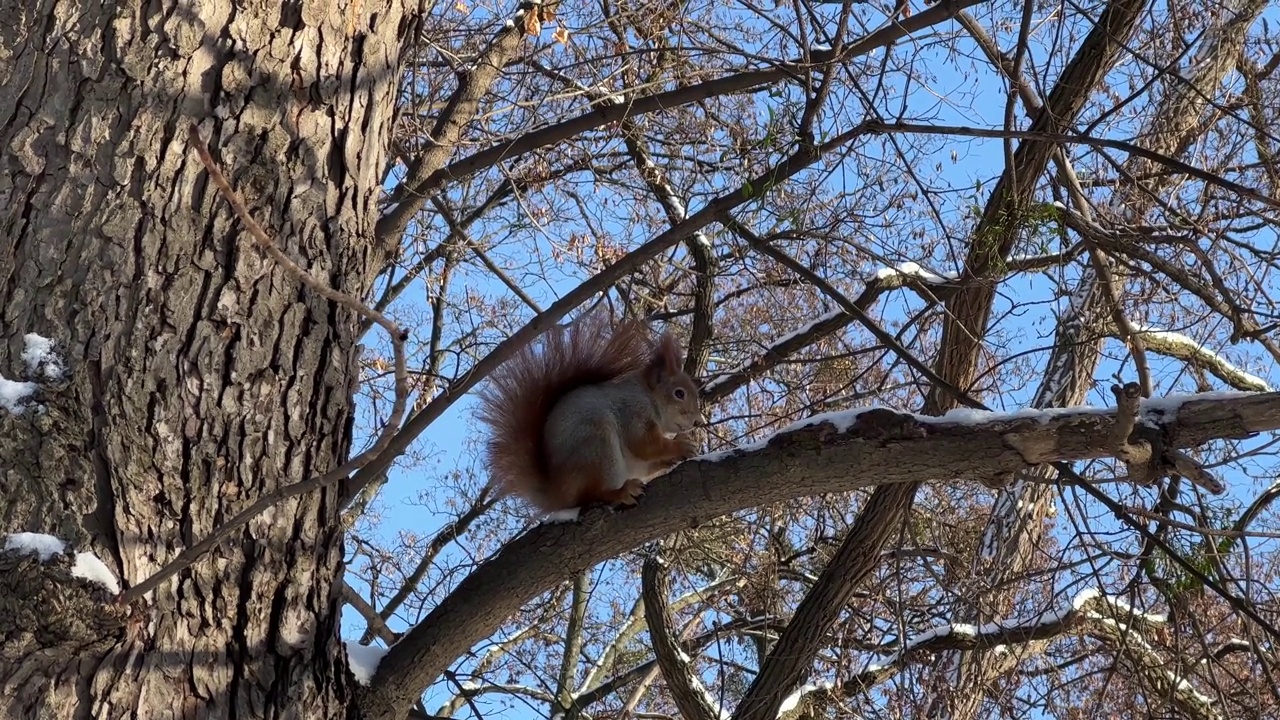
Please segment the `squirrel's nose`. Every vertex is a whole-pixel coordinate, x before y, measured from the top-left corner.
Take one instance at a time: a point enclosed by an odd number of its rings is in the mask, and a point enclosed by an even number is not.
[[[707,425],[707,421],[705,415],[699,414],[694,423],[694,427],[704,427]]]

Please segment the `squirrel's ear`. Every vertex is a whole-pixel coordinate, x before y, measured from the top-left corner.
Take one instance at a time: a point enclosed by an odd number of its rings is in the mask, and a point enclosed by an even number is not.
[[[673,375],[678,374],[681,370],[682,365],[679,346],[674,336],[669,333],[664,333],[660,338],[657,352],[661,357],[664,372],[668,375]]]
[[[658,340],[651,358],[645,370],[645,378],[650,387],[657,387],[665,380],[681,372],[680,352],[678,345],[672,335],[664,333]]]

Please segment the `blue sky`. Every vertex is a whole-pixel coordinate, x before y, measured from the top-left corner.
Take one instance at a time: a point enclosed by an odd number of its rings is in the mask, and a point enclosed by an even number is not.
[[[434,478],[456,467],[470,467],[472,460],[468,449],[474,438],[470,396],[454,404],[416,444],[430,454],[425,467],[393,471],[378,503],[383,520],[379,530],[381,541],[394,548],[396,532],[407,529],[427,538],[452,518],[448,513],[431,513],[411,501],[423,492],[440,492]],[[1003,122],[1005,89],[970,42],[959,41],[959,52],[974,59],[971,63],[957,62],[941,48],[920,48],[921,62],[934,74],[927,87],[917,86],[907,99],[910,117],[928,117],[931,123],[999,127]],[[994,316],[1001,319],[1014,307],[1035,303],[1022,316],[1000,320],[1009,344],[1006,352],[1036,352],[1041,366],[1053,332],[1054,312],[1062,306],[1054,278],[1039,273],[1014,277],[1001,285]],[[985,201],[994,177],[1004,165],[1002,142],[994,140],[971,139],[946,144],[916,168],[935,183],[961,189],[969,187],[978,203]],[[1088,403],[1095,405],[1111,405],[1108,377],[1118,372],[1126,379],[1134,379],[1133,365],[1108,358],[1096,373],[1099,383]],[[881,302],[876,314],[887,321],[904,318],[910,309],[919,307],[918,298],[906,292],[892,293]],[[563,277],[548,284],[524,288],[542,305],[577,284],[576,278]],[[1014,409],[1028,403],[1035,384],[987,398],[998,409]],[[486,295],[502,295],[506,291],[486,274],[468,268],[465,282]],[[1171,389],[1177,365],[1152,357],[1158,395]],[[1227,474],[1230,496],[1246,503],[1259,489],[1250,481]],[[959,269],[951,258],[892,257],[893,262],[916,260],[938,273]],[[364,629],[364,622],[349,609],[344,613],[343,638],[356,638]],[[419,282],[404,296],[403,304],[423,307],[424,289]],[[831,177],[831,182],[854,186],[863,181],[845,169]],[[439,561],[446,565],[464,560],[463,551],[455,545]],[[618,563],[607,563],[595,571],[602,583],[619,570]],[[426,707],[433,712],[447,688],[436,686]],[[1276,385],[1280,380],[1274,367],[1264,373],[1254,366],[1251,370]],[[964,211],[964,200],[957,199],[952,209],[960,218]],[[503,717],[535,717],[537,713],[512,711]],[[970,94],[993,99],[990,103],[969,101]],[[980,21],[990,17],[980,7],[974,10]],[[403,630],[405,622],[394,618],[391,626]],[[381,340],[367,338],[365,343],[381,345]],[[774,328],[779,336],[791,328]],[[1114,497],[1116,486],[1104,486]],[[1109,354],[1115,355],[1118,348],[1109,345]],[[1043,46],[1033,56],[1043,57]],[[1010,46],[1006,35],[1000,45]],[[1274,21],[1278,11],[1268,10]],[[1191,389],[1183,382],[1182,392]],[[965,98],[952,103],[948,98]]]

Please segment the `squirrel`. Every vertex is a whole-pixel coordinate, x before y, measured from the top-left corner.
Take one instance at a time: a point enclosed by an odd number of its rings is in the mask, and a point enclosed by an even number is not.
[[[700,445],[689,434],[703,423],[696,384],[681,368],[681,354],[674,337],[665,333],[654,342],[642,322],[626,321],[610,331],[605,313],[591,312],[567,327],[556,327],[499,367],[479,394],[477,418],[490,429],[485,451],[492,484],[500,486],[500,495],[517,494],[547,514],[593,503],[635,505],[647,481],[697,453]]]

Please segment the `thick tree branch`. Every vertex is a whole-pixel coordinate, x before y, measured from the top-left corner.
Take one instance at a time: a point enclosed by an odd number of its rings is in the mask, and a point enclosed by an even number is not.
[[[359,699],[366,720],[399,718],[427,685],[476,641],[494,632],[521,605],[590,566],[667,534],[739,510],[807,496],[895,484],[978,479],[1015,473],[1050,460],[1071,461],[1111,456],[1115,411],[1098,409],[983,415],[967,409],[950,418],[924,418],[875,408],[855,414],[821,415],[775,436],[769,442],[688,462],[651,484],[638,506],[622,512],[586,511],[579,522],[540,525],[512,541],[459,584],[455,590],[388,652],[371,684]],[[1135,431],[1170,448],[1196,447],[1220,438],[1238,438],[1280,428],[1280,392],[1155,400],[1143,404],[1145,422]],[[1028,450],[1026,457],[1010,441]]]
[[[654,547],[643,563],[641,582],[641,592],[653,650],[664,679],[679,711],[685,720],[714,720],[720,717],[719,708],[713,706],[693,667],[690,657],[683,652],[676,637],[675,623],[667,601],[670,589],[666,573],[666,564],[659,555],[659,548]]]
[[[526,30],[525,15],[530,12],[551,13],[559,2],[553,0],[545,3],[522,2],[511,20],[498,32],[489,45],[458,77],[458,86],[441,113],[428,140],[430,144],[427,150],[411,164],[407,178],[391,193],[391,203],[377,224],[375,230],[377,238],[385,244],[397,241],[412,218],[423,206],[427,196],[426,180],[440,170],[452,155],[463,130],[477,114],[481,100],[501,73],[504,66],[513,58],[523,42]]]
[[[881,550],[899,527],[914,498],[914,492],[888,492],[889,488],[881,487],[875,491],[860,511],[855,524],[799,606],[733,716],[733,720],[774,720],[787,695],[800,684],[801,679],[825,641],[829,630],[862,581],[879,563]]]
[[[1146,688],[1149,698],[1169,698],[1184,717],[1208,720],[1221,717],[1209,698],[1196,691],[1188,681],[1171,669],[1171,664],[1145,639],[1144,634],[1161,626],[1163,619],[1138,612],[1118,598],[1103,595],[1092,589],[1078,594],[1068,607],[1050,610],[1031,617],[1003,620],[978,626],[960,623],[934,627],[908,639],[902,646],[868,665],[863,671],[843,682],[840,691],[846,696],[855,696],[891,678],[913,655],[949,650],[993,649],[999,646],[1021,645],[1051,640],[1079,631],[1098,639],[1114,651],[1136,683]]]
[[[556,685],[555,699],[562,713],[573,706],[575,670],[577,666],[583,642],[583,629],[591,587],[591,575],[584,571],[577,574],[570,597],[570,609],[568,622],[566,628],[560,670]]]

